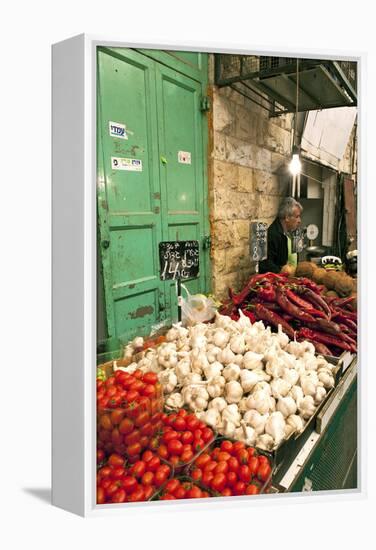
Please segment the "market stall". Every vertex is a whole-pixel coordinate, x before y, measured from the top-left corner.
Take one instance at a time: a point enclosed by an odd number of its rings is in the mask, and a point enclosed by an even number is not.
[[[208,322],[176,323],[147,338],[137,337],[127,344],[118,358],[99,365],[97,369],[98,455],[98,504],[156,499],[201,498],[343,488],[356,485],[356,405],[357,335],[354,291],[343,274],[322,279],[350,297],[331,296],[329,289],[310,278],[267,273],[250,277],[242,291],[235,294],[229,288],[229,298]],[[330,454],[339,448],[347,449],[334,464]]]

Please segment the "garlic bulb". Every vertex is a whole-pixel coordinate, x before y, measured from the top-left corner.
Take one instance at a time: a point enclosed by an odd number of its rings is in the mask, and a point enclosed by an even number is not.
[[[284,363],[277,355],[270,360],[266,362],[265,371],[274,378],[280,378],[283,374],[285,366],[284,367]]]
[[[316,392],[317,383],[316,383],[314,378],[307,375],[302,375],[300,378],[300,384],[302,389],[305,396],[313,396],[317,393]]]
[[[245,315],[244,314],[241,309],[238,309],[239,317],[237,323],[240,329],[247,329],[251,327],[251,322],[249,318]]]
[[[255,409],[251,409],[246,412],[243,416],[243,420],[252,427],[255,431],[258,436],[263,433],[265,428],[265,424],[269,416],[268,414],[262,415]]]
[[[329,371],[325,369],[319,371],[318,375],[318,379],[323,383],[324,387],[328,389],[334,386],[335,380],[334,382],[334,378]]]
[[[293,414],[286,419],[285,432],[287,438],[291,433],[300,433],[302,432],[304,428],[304,424],[302,419],[299,415]]]
[[[260,381],[259,380],[255,386],[254,385],[253,391],[256,392],[257,390],[261,390],[265,392],[271,396],[271,388],[270,384],[265,381],[261,380]],[[257,375],[257,371],[252,371],[255,372]]]
[[[282,374],[282,378],[286,381],[292,386],[293,386],[298,383],[299,377],[299,373],[294,369],[287,368],[285,367]]]
[[[259,377],[258,376],[254,371],[243,369],[240,373],[240,382],[243,389],[244,393],[246,393],[250,392],[259,381]]]
[[[210,397],[214,398],[219,397],[223,394],[223,389],[225,385],[226,381],[224,377],[222,376],[216,376],[209,380],[209,381],[206,388],[210,396]]]
[[[257,438],[256,442],[256,446],[261,449],[266,450],[271,450],[274,446],[274,441],[273,437],[268,434],[262,434]]]
[[[225,397],[228,403],[238,403],[241,399],[243,395],[243,391],[242,387],[240,383],[234,380],[233,380],[225,384]]]
[[[288,395],[290,395],[294,400],[297,404],[299,407],[299,402],[302,398],[303,400],[304,395],[303,391],[301,387],[294,385],[290,390]]]
[[[225,381],[238,380],[239,378],[241,369],[238,365],[234,363],[231,363],[225,367],[222,372],[223,377],[227,380]]]
[[[207,380],[209,380],[214,377],[217,376],[221,375],[223,370],[223,365],[217,361],[214,362],[207,365],[209,366],[204,367],[204,373]]]
[[[240,334],[238,334],[231,337],[229,345],[232,352],[236,354],[242,354],[245,352],[246,348],[244,337]]]
[[[251,446],[255,444],[256,439],[257,435],[255,431],[251,426],[247,426],[244,422],[241,422],[241,426],[235,430],[235,434],[234,435],[237,440],[242,441],[247,444]]]
[[[230,404],[225,407],[222,411],[222,421],[227,420],[231,422],[237,427],[240,425],[241,416],[239,412],[238,408],[236,404]]]
[[[214,332],[212,340],[214,345],[219,348],[222,349],[227,345],[230,339],[230,335],[227,331],[222,328],[218,328]]]
[[[194,348],[191,353],[191,368],[192,372],[195,372],[200,374],[209,366],[209,362],[206,355],[205,350],[204,352],[202,348]]]
[[[271,382],[270,384],[273,397],[277,398],[285,397],[288,393],[290,391],[291,387],[290,383],[285,380],[282,378],[274,378]]]
[[[158,379],[161,384],[162,384],[164,393],[170,394],[175,388],[178,382],[177,376],[176,375],[174,371],[174,369],[167,369],[163,371],[161,371],[158,375]]]
[[[214,408],[221,412],[227,407],[227,401],[222,397],[216,397],[209,402],[208,406],[209,410],[210,408]]]
[[[234,423],[226,418],[223,421],[222,425],[218,430],[220,433],[227,437],[234,437],[236,427],[235,423]]]
[[[236,354],[234,358],[234,364],[236,364],[240,367],[242,368],[243,366],[243,355],[239,354]]]
[[[265,433],[266,433],[273,437],[276,446],[284,439],[285,435],[284,428],[285,430],[285,421],[283,416],[281,412],[277,411],[272,413],[267,420],[265,424]]]
[[[243,359],[243,368],[252,370],[255,369],[262,369],[263,365],[262,361],[263,355],[261,354],[255,353],[252,351],[248,351],[244,354]]]
[[[315,406],[314,399],[311,395],[308,395],[299,401],[298,405],[298,409],[303,419],[309,419],[314,413],[316,408]]]
[[[221,348],[217,347],[212,344],[209,344],[207,349],[207,353],[206,354],[208,362],[211,363],[215,362],[217,359],[217,357],[221,350]]]
[[[172,393],[166,400],[166,405],[172,408],[182,408],[184,404],[184,399],[182,394],[178,393]]]
[[[141,336],[134,338],[131,343],[134,349],[138,348],[142,348],[144,343],[144,341],[143,337],[139,337]]]
[[[321,386],[317,386],[315,395],[313,396],[316,405],[320,404],[323,399],[325,398],[326,394],[326,390],[325,388]]]
[[[224,365],[227,365],[234,362],[235,356],[234,352],[231,350],[229,346],[227,346],[219,352],[217,356],[217,361]]]
[[[205,350],[207,345],[207,338],[203,334],[199,334],[192,337],[191,338],[191,346],[194,350],[194,348],[199,348]]]
[[[221,424],[221,416],[219,411],[215,408],[209,408],[209,409],[205,411],[198,414],[199,419],[207,424],[213,428],[217,429]]]
[[[178,379],[179,383],[183,383],[183,381],[186,377],[187,375],[191,373],[190,364],[188,359],[182,358],[178,363],[175,369],[175,372]]]
[[[296,413],[297,407],[296,403],[292,397],[287,395],[286,397],[282,397],[278,399],[276,406],[277,411],[281,412],[285,418],[290,417],[288,416],[293,415]]]
[[[183,380],[183,384],[184,386],[198,384],[202,382],[202,378],[200,374],[190,372]]]
[[[239,411],[245,413],[247,410],[248,412],[247,401],[247,397],[241,397],[243,398],[239,401],[238,406]]]
[[[255,409],[261,414],[265,414],[269,412],[270,406],[270,396],[267,392],[260,390],[255,391],[248,397],[247,402],[248,409]]]

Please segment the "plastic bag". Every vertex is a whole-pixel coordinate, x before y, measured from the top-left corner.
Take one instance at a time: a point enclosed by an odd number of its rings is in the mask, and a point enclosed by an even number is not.
[[[213,299],[202,294],[191,295],[185,285],[181,284],[181,288],[186,292],[186,297],[180,296],[179,305],[181,305],[182,315],[182,324],[185,326],[190,326],[199,323],[209,321],[213,318],[217,309],[216,303]]]

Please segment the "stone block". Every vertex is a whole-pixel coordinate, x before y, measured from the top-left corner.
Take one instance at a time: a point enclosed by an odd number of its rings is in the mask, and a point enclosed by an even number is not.
[[[238,191],[243,192],[249,193],[253,192],[254,188],[253,183],[254,177],[253,170],[254,169],[242,166],[238,166]]]
[[[235,130],[235,108],[228,99],[216,93],[214,104],[213,102],[213,125],[214,131],[222,133],[226,135],[233,134]]]
[[[227,150],[226,141],[226,136],[223,134],[219,132],[214,132],[213,139],[213,157],[215,160],[219,160],[226,161],[226,148]]]
[[[238,189],[239,169],[237,165],[221,161],[215,160],[213,164],[214,189]]]
[[[222,220],[218,220],[211,223],[211,235],[212,239],[213,249],[224,249],[228,247],[233,245],[234,239],[234,229],[232,221]]]
[[[211,256],[212,264],[212,273],[224,273],[226,269],[226,251],[227,250],[223,249],[212,248]]]
[[[233,222],[234,232],[234,236],[235,242],[242,242],[249,243],[250,223],[248,220],[236,220]]]

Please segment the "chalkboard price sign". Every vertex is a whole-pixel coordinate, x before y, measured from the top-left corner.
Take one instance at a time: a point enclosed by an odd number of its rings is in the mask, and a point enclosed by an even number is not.
[[[197,277],[199,273],[199,245],[198,241],[166,241],[159,243],[160,273],[160,280],[166,280],[170,279],[177,280],[183,280]]]
[[[258,262],[267,258],[267,225],[266,223],[255,221],[257,222],[251,222],[250,227],[250,253],[252,261]]]

